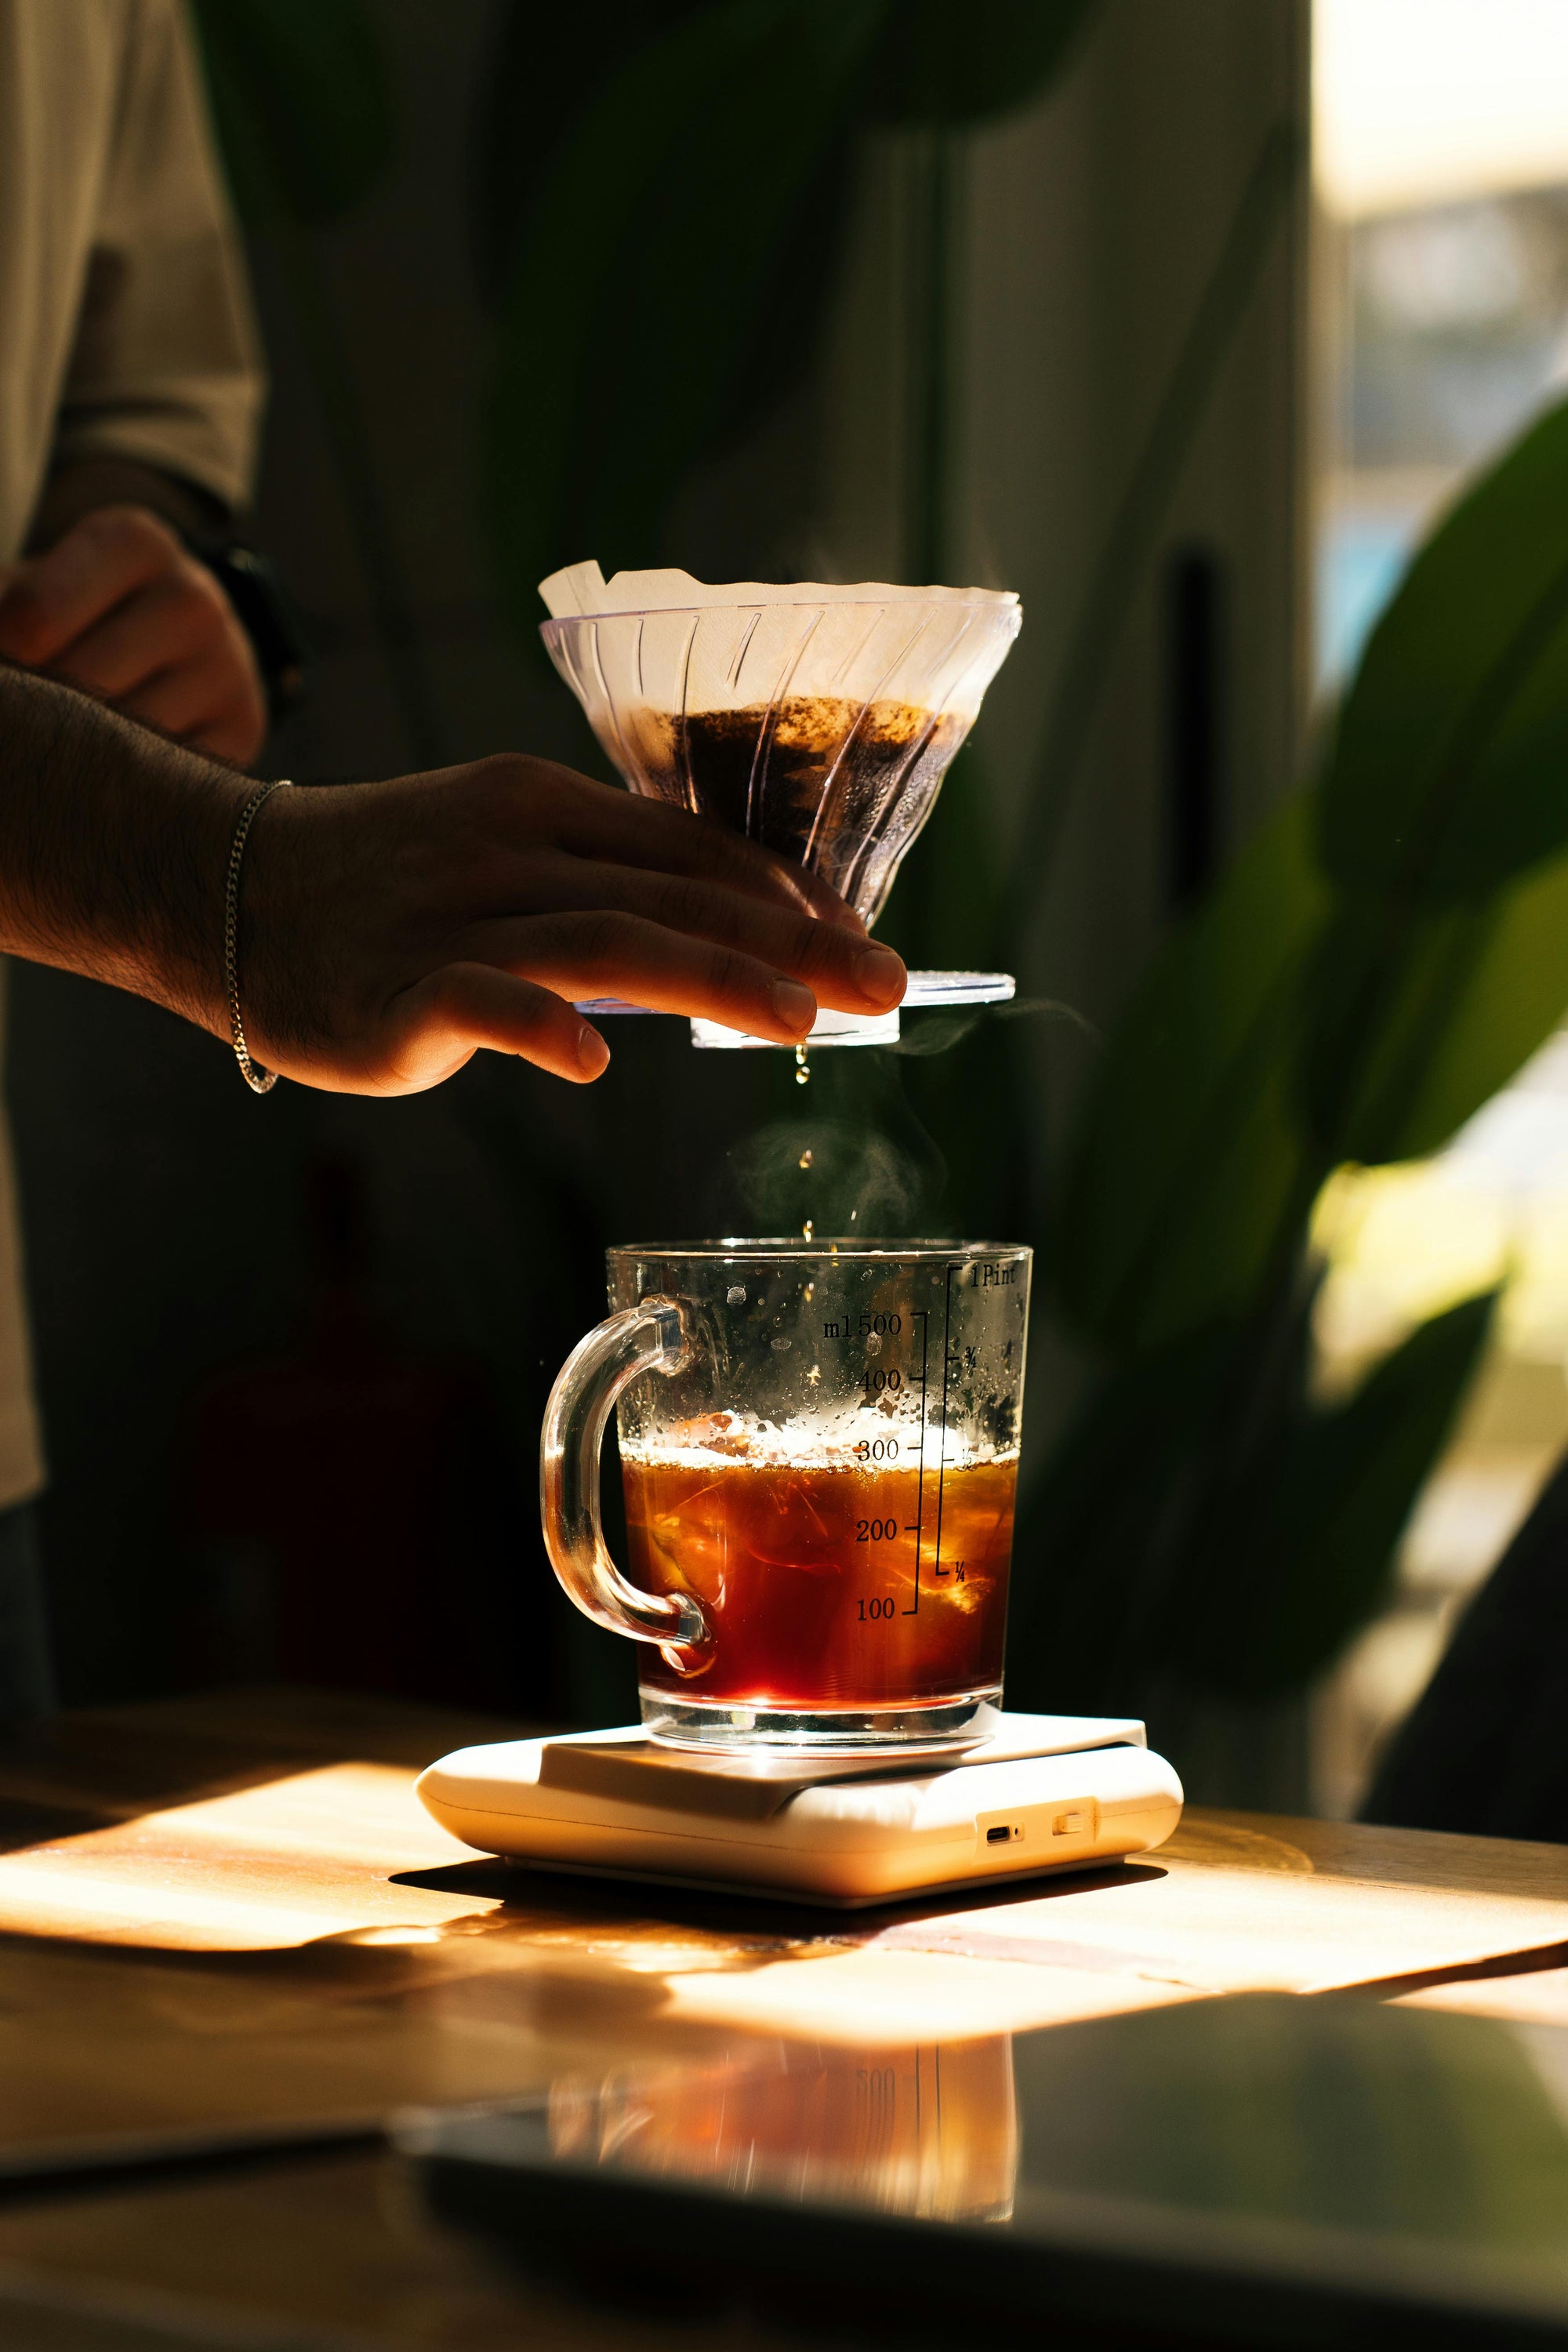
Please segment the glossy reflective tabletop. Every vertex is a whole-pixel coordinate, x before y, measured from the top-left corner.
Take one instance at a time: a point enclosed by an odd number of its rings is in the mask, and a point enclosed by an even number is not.
[[[1427,2013],[1360,1997],[1236,1994],[1077,2025],[880,2055],[797,2048],[604,2080],[536,2102],[407,2126],[403,2140],[436,2211],[567,2278],[619,2273],[680,2284],[689,2248],[704,2247],[707,2277],[766,2305],[814,2284],[830,2297],[847,2281],[903,2313],[1015,2320],[1048,2310],[1063,2320],[1165,2328],[1179,2312],[1187,2336],[1258,2342],[1384,2342],[1394,2328],[1430,2345],[1568,2341],[1568,2029]]]
[[[650,2068],[665,2083],[768,2078],[777,2095],[760,2124],[852,2215],[862,2158],[833,2154],[856,2096],[872,2101],[893,2175],[925,2184],[900,2212],[964,2229],[1040,2195],[1115,2201],[1126,2191],[1125,2138],[1045,2140],[1026,2124],[1036,2069],[1080,2084],[1083,2115],[1123,2116],[1121,2075],[1166,2085],[1149,2158],[1225,2190],[1217,2209],[1175,2203],[1179,2231],[1286,2226],[1225,2188],[1234,2178],[1274,2182],[1293,2228],[1337,2229],[1289,2170],[1289,2150],[1369,2211],[1363,2188],[1290,2085],[1321,2085],[1331,2070],[1316,2043],[1235,2061],[1259,2136],[1239,2150],[1194,2090],[1226,2074],[1181,2056],[1220,2014],[1329,2016],[1341,2003],[1199,2005],[1206,1994],[1358,1990],[1348,2010],[1404,2035],[1395,2068],[1424,2077],[1441,2005],[1489,2015],[1490,2047],[1550,2118],[1556,2078],[1529,2032],[1568,2013],[1568,1852],[1472,1840],[1193,1813],[1171,1845],[1139,1865],[854,1918],[721,1897],[620,1889],[513,1872],[468,1854],[434,1827],[411,1794],[415,1770],[449,1747],[516,1728],[280,1691],[68,1718],[50,1740],[0,1762],[0,2163],[15,2183],[0,2211],[0,2298],[66,2311],[61,2326],[173,2326],[191,2311],[373,2341],[479,2346],[516,2340],[521,2312],[552,2312],[548,2341],[662,2341],[658,2316],[606,2316],[537,2280],[520,2284],[484,2247],[422,2213],[411,2168],[377,2152],[310,2153],[312,2135],[371,2135],[405,2106],[536,2096],[589,2135],[597,2102],[635,2100]],[[86,2167],[205,2160],[268,2138],[283,2149],[258,2169],[66,2185]],[[1417,2144],[1444,2180],[1495,2167],[1453,2137],[1453,2100],[1440,2084]],[[935,2155],[909,2120],[935,2095],[938,2056],[953,2143]],[[1471,2251],[1523,2276],[1542,2244],[1480,2232]],[[1538,2149],[1535,2227],[1551,2225],[1556,2173]],[[1139,2210],[1164,2210],[1165,2173],[1134,2184]],[[1420,2226],[1451,2236],[1440,2200]]]

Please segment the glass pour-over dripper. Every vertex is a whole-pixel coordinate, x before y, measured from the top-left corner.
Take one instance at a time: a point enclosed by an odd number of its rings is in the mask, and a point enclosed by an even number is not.
[[[603,748],[631,790],[724,823],[823,876],[870,925],[884,905],[900,863],[931,813],[942,781],[1022,622],[1012,592],[863,585],[703,585],[681,572],[619,572],[608,583],[591,562],[552,575],[540,589],[553,615],[541,629],[552,662],[576,695]],[[1013,982],[1005,974],[911,973],[907,1004],[982,1002],[1011,996]],[[899,1013],[875,1017],[821,1013],[810,1044],[889,1043],[899,1035]],[[735,1046],[768,1044],[709,1022],[692,1023],[697,1045]]]

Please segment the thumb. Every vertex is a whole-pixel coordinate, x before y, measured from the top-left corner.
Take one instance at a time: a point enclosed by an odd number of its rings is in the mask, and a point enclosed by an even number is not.
[[[605,1041],[574,1007],[552,992],[492,966],[466,961],[441,968],[400,992],[390,1007],[384,1048],[385,1083],[395,1091],[417,1091],[437,1083],[465,1064],[478,1046],[519,1056],[573,1083],[587,1083],[599,1076],[610,1059]]]

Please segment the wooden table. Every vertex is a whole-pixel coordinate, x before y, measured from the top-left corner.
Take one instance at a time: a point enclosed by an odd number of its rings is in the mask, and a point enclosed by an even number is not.
[[[367,2144],[395,2109],[583,2085],[655,2062],[810,2042],[895,2063],[921,2049],[1258,1986],[1308,1993],[1348,1986],[1382,1999],[1568,2022],[1568,1849],[1194,1811],[1160,1855],[1127,1868],[853,1917],[718,1895],[657,1895],[517,1873],[471,1855],[429,1822],[411,1792],[415,1769],[448,1747],[515,1728],[284,1690],[78,1716],[0,1765],[0,2340],[48,2352],[181,2342],[222,2313],[229,2344],[343,2343],[486,2347],[521,2341],[658,2346],[691,2331],[552,2303],[418,2214],[398,2163]],[[90,2170],[186,2150],[195,2160],[272,2137],[279,2151],[258,2168],[92,2176]]]

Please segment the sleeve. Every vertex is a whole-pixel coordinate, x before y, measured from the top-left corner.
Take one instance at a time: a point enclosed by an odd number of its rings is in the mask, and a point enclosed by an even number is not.
[[[250,493],[265,382],[240,245],[216,159],[194,40],[179,0],[132,0],[118,118],[53,451],[56,467],[85,456],[130,457],[184,477],[236,509]]]

